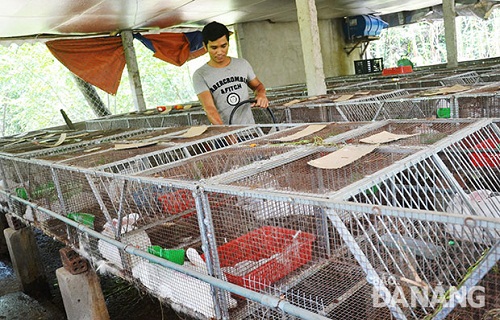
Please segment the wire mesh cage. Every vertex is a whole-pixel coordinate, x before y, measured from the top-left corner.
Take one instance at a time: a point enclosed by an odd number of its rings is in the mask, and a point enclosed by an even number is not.
[[[474,267],[485,263],[485,272],[492,276],[489,285],[488,309],[476,310],[470,304],[466,306],[476,313],[483,314],[488,310],[498,308],[495,265],[498,260],[498,248],[494,247],[494,238],[482,244],[470,244],[467,239],[453,237],[448,231],[462,227],[464,221],[448,215],[416,214],[412,211],[404,212],[400,210],[372,210],[370,206],[357,210],[356,206],[346,206],[342,208],[324,207],[305,202],[279,199],[272,196],[260,194],[257,198],[240,190],[234,193],[236,206],[231,201],[223,207],[214,207],[211,212],[221,270],[230,282],[241,283],[249,288],[283,298],[318,314],[334,319],[344,319],[348,317],[356,319],[405,318],[418,319],[434,316],[451,311],[446,301],[475,272]],[[239,307],[229,311],[232,319],[271,319],[295,319],[277,310],[235,297]],[[294,245],[301,254],[293,254],[285,240],[304,233],[313,235],[311,246],[303,238]],[[279,262],[284,253],[299,265],[297,269],[267,268]],[[285,232],[277,239],[284,240],[286,249],[276,252],[276,248],[283,248],[282,244],[275,244],[276,238],[264,240],[254,236],[262,232],[272,235],[278,232]],[[218,191],[214,188],[209,188],[213,198],[230,191]],[[388,304],[383,295],[385,291],[396,300]],[[259,210],[254,207],[248,203],[260,203]],[[495,233],[495,227],[489,226],[488,230]],[[287,266],[294,266],[294,262],[288,262]],[[280,277],[284,269],[286,274]]]
[[[260,127],[254,126],[255,127],[210,126],[202,133],[193,137],[186,137],[178,136],[172,137],[171,141],[176,142],[176,146],[157,151],[144,154],[139,154],[134,157],[101,165],[98,169],[107,172],[133,174],[145,170],[172,163],[185,158],[205,153],[210,151],[227,147],[241,142],[248,141],[261,136],[264,134]]]
[[[366,186],[358,189],[356,194],[347,191],[346,195],[350,200],[373,204],[393,205],[399,207],[452,212],[456,213],[489,216],[496,216],[500,205],[493,195],[500,189],[498,170],[498,153],[495,149],[499,140],[496,126],[492,124],[484,128],[478,127],[476,132],[459,139],[436,155],[423,158],[413,165],[393,172],[390,177],[379,183],[371,183],[370,187],[375,186],[377,192],[368,194],[364,191]],[[449,135],[446,140],[450,140]]]
[[[289,128],[284,128],[279,131],[267,135],[248,142],[245,144],[255,144],[259,145],[263,144],[282,145],[294,145],[311,144],[322,145],[326,140],[331,138],[361,127],[367,124],[366,122],[346,122],[342,123],[327,123],[307,125],[295,125]]]
[[[468,71],[470,72],[466,72],[454,75],[441,78],[440,81],[441,82],[443,86],[450,86],[458,84],[465,85],[469,85],[478,83],[480,81],[480,77],[478,73],[475,71]]]
[[[405,138],[384,142],[384,145],[407,147],[422,147],[429,146],[449,137],[452,134],[474,123],[473,120],[462,119],[453,121],[447,120],[392,120],[385,123],[379,123],[379,125],[367,127],[363,132],[358,132],[353,136],[345,138],[345,142],[354,144],[361,143],[363,139],[367,138],[374,135],[386,132],[397,135],[404,135]]]
[[[408,95],[407,90],[400,90],[381,92],[372,92],[368,91],[364,94],[356,98],[347,100],[348,101],[337,102],[335,105],[329,106],[328,110],[329,116],[329,121],[371,121],[376,118],[382,105],[382,102],[389,99],[394,99],[398,97],[403,97]]]
[[[499,82],[500,80],[500,72],[497,67],[496,69],[490,72],[485,72],[480,74],[480,82],[490,83],[493,82]]]
[[[190,117],[189,112],[185,112],[173,114],[162,115],[155,112],[150,115],[139,114],[135,115],[132,114],[115,116],[108,118],[104,118],[91,120],[87,120],[85,123],[87,130],[108,130],[122,128],[157,128],[161,127],[184,126],[190,125]]]
[[[194,112],[190,112],[189,114],[190,118],[190,124],[195,126],[202,125],[209,125],[211,124],[207,117],[205,112],[203,111],[198,111]]]
[[[488,117],[492,118],[496,117],[500,117],[500,83],[496,82],[491,84],[482,86],[476,89],[470,90],[466,93],[458,94],[455,96],[458,112],[458,116],[461,118],[477,118]]]
[[[342,188],[395,162],[404,158],[413,152],[412,150],[396,150],[388,148],[379,148],[371,153],[341,168],[329,170],[319,169],[308,164],[311,161],[327,155],[337,150],[325,148],[324,150],[314,150],[311,155],[309,152],[303,152],[300,159],[290,158],[288,163],[284,163],[267,170],[260,172],[248,172],[246,177],[235,176],[234,181],[230,179],[225,179],[232,185],[253,188],[257,188],[318,194],[336,191]]]
[[[354,81],[353,83],[345,84],[338,86],[334,86],[328,89],[332,91],[332,92],[339,93],[347,93],[360,90],[364,90],[364,86],[369,86],[377,83],[377,80],[372,80],[364,81],[360,80],[362,81]]]
[[[162,150],[168,147],[168,145],[155,143],[150,144],[138,147],[116,148],[116,143],[111,144],[100,144],[100,147],[88,148],[82,151],[69,154],[55,155],[40,158],[52,161],[57,161],[58,163],[85,168],[94,168],[109,164],[110,163],[140,155],[153,152],[158,150]]]
[[[395,99],[388,99],[382,102],[381,106],[373,119],[375,120],[392,119],[410,119],[415,118],[419,119],[428,118],[455,118],[459,117],[457,110],[457,96],[465,93],[460,92],[468,92],[474,87],[466,86],[458,87],[443,87],[427,88],[424,90],[414,91],[406,96]]]
[[[143,133],[144,129],[132,130],[117,129],[113,130],[87,131],[83,130],[79,131],[75,130],[44,130],[25,135],[4,138],[1,140],[2,146],[1,152],[27,158],[35,157],[39,155],[43,155],[60,152],[65,152],[68,150],[76,149],[116,139],[122,139]]]
[[[251,109],[255,120],[255,123],[260,124],[273,124],[274,122],[279,123],[285,123],[287,122],[286,118],[286,114],[285,110],[272,107],[269,107],[269,111],[261,108],[253,108]]]
[[[216,151],[196,156],[179,162],[174,165],[162,166],[138,173],[142,176],[149,176],[157,178],[163,178],[193,181],[206,180],[221,174],[226,173],[244,166],[251,165],[269,159],[274,156],[282,154],[292,150],[293,146],[271,147],[255,147],[243,146],[239,147],[236,146],[224,149],[223,151]]]
[[[123,277],[146,291],[200,319],[216,318],[226,314],[229,319],[274,319],[292,316],[239,295],[216,289],[207,283],[152,262],[110,242],[114,240],[150,254],[255,291],[278,297],[319,315],[334,319],[441,318],[449,314],[459,317],[482,317],[492,314],[500,307],[498,279],[500,190],[498,147],[500,140],[498,119],[440,119],[436,120],[395,120],[372,123],[357,122],[327,123],[320,130],[299,139],[321,138],[321,144],[300,146],[275,142],[277,137],[287,137],[309,126],[301,125],[265,137],[259,127],[211,127],[206,133],[166,149],[184,154],[171,161],[159,161],[147,170],[146,166],[117,175],[84,167],[77,162],[71,163],[0,156],[0,166],[6,190],[33,203],[35,207],[23,206],[11,201],[12,209],[17,215],[58,239],[75,247],[97,268]],[[402,135],[384,142],[370,152],[339,168],[323,169],[311,166],[309,162],[347,147],[362,145],[379,133]],[[39,210],[45,208],[83,224],[107,238],[99,239]],[[170,134],[170,129],[157,129],[130,137],[130,141],[154,140]],[[113,164],[144,160],[160,154],[165,157],[165,150],[134,154]],[[477,308],[478,300],[467,300],[463,307],[455,297],[483,294],[485,307]],[[220,149],[206,147],[198,153],[195,146],[207,146],[222,138],[226,142]],[[68,153],[67,161],[78,160]],[[387,294],[397,298],[387,300]]]

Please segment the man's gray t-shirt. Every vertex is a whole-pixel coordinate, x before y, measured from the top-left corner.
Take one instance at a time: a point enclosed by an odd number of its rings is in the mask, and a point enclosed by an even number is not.
[[[224,124],[229,124],[229,120],[231,112],[235,106],[242,101],[249,99],[249,91],[248,82],[256,77],[255,73],[249,63],[244,59],[231,57],[231,61],[228,66],[221,68],[216,68],[205,64],[196,71],[193,76],[193,84],[196,95],[206,91],[210,91],[214,99],[215,104]],[[249,103],[239,107],[233,116],[232,124],[254,124],[255,122]]]

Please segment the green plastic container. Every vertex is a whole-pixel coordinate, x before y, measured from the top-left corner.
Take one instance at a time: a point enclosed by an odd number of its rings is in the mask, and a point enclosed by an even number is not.
[[[164,249],[160,246],[156,245],[151,245],[153,246],[148,246],[148,253],[152,254],[156,256],[161,257],[170,261],[176,263],[180,265],[183,265],[185,260],[185,250],[183,249]]]
[[[437,117],[440,118],[450,118],[451,113],[450,108],[438,108],[437,111]]]
[[[94,224],[95,216],[91,214],[87,213],[73,212],[74,213],[70,213],[66,216],[69,218],[80,223],[84,224],[84,225],[93,229],[94,228]]]
[[[20,187],[15,189],[16,193],[16,195],[20,198],[25,199],[23,200],[28,200],[28,196],[25,188]]]

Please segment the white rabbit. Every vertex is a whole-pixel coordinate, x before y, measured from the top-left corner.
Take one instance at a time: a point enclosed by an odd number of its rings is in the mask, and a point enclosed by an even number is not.
[[[143,260],[140,260],[132,269],[132,275],[140,280],[142,284],[152,292],[164,298],[171,298],[171,290],[170,286],[163,283],[166,280],[172,275],[172,271],[170,271],[166,268],[160,265]]]
[[[132,231],[137,228],[134,225],[140,216],[136,213],[132,213],[122,219],[121,232],[121,242],[128,245],[132,245],[146,251],[147,247],[151,245],[151,242],[149,237],[145,231]],[[114,264],[117,268],[122,269],[124,268],[119,249],[103,240],[98,240],[98,249],[104,259]],[[114,231],[118,226],[118,219],[113,219],[112,223],[114,227],[113,229],[108,221],[104,226],[104,230],[100,233],[114,239]],[[130,269],[140,262],[140,258],[131,254]]]
[[[29,221],[33,222],[35,221],[35,217],[34,212],[36,212],[36,220],[39,222],[43,222],[48,220],[53,219],[51,216],[46,213],[42,212],[37,210],[37,211],[30,206],[26,206],[26,208],[23,218]]]
[[[286,217],[292,215],[314,215],[314,208],[310,206],[285,202],[268,200],[260,199],[242,199],[238,204],[246,211],[251,212],[253,216],[257,219],[262,220],[282,217]]]
[[[456,213],[465,215],[489,217],[494,218],[500,218],[500,196],[494,196],[490,190],[479,190],[469,193],[464,200],[459,194],[455,194],[451,201],[446,208],[445,211],[451,213]],[[446,224],[445,230],[458,239],[467,239],[477,243],[487,244],[492,237],[498,239],[500,238],[500,234],[494,230],[484,230],[481,228],[475,228],[463,227],[459,225],[450,224]]]
[[[153,263],[142,261],[135,266],[132,271],[133,275],[138,278],[149,289],[161,297],[170,299],[174,303],[175,303],[199,313],[209,318],[216,317],[212,295],[209,284],[205,282],[180,272]],[[186,261],[183,266],[201,273],[207,274],[207,268],[205,262],[193,248],[188,248],[186,253],[189,261]],[[225,294],[229,308],[235,308],[238,302],[230,296],[226,290]],[[227,281],[224,275],[223,280]]]
[[[208,283],[202,281],[186,275],[179,272],[175,272],[174,277],[168,281],[172,284],[172,300],[200,313],[209,318],[213,318],[216,316],[210,286]],[[190,268],[199,272],[207,274],[207,267],[205,262],[199,255],[196,250],[192,248],[188,248],[186,254],[190,262],[184,264],[185,267]],[[225,295],[229,308],[233,308],[237,306],[237,301],[231,297],[229,292],[225,291]],[[222,280],[227,281],[226,277],[224,275]]]

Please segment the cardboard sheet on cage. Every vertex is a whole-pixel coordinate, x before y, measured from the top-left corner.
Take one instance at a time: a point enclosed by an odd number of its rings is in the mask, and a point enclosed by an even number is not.
[[[385,131],[381,132],[359,140],[361,141],[359,142],[370,144],[381,144],[403,139],[414,136],[419,134],[396,134]]]
[[[194,126],[188,129],[187,131],[180,135],[172,137],[175,138],[190,138],[198,136],[204,133],[208,128],[208,126],[204,125],[202,126]]]
[[[349,94],[345,95],[342,95],[338,98],[332,101],[336,102],[339,102],[346,101],[352,98],[355,95]]]
[[[138,148],[145,147],[157,144],[159,142],[155,141],[149,141],[148,142],[144,142],[124,143],[119,143],[115,144],[113,149],[116,150],[124,150]]]
[[[461,84],[457,84],[450,87],[444,87],[437,90],[427,91],[421,94],[424,96],[443,95],[448,94],[455,93],[465,91],[470,89],[470,87],[459,85]]]
[[[309,161],[308,164],[317,168],[324,169],[338,169],[350,164],[364,156],[374,151],[379,145],[349,145],[320,158],[313,160]]]
[[[283,104],[283,106],[287,107],[298,103],[304,101],[300,99],[294,99],[288,102]]]
[[[289,136],[277,139],[276,140],[276,141],[281,142],[288,142],[297,140],[301,138],[319,131],[326,127],[326,125],[324,124],[313,124],[315,125],[310,125],[306,127],[306,128],[295,133]]]

